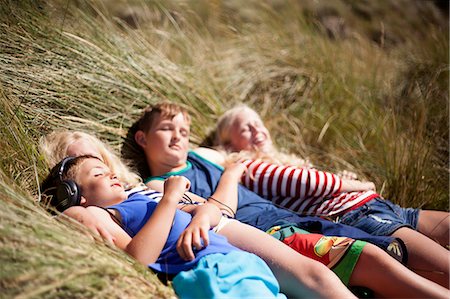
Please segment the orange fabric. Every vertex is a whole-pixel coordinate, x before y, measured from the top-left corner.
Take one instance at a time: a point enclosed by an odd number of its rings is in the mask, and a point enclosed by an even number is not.
[[[295,233],[281,241],[303,255],[318,261],[330,268],[337,264],[344,255],[346,251],[350,248],[354,241],[353,239],[345,237],[329,237],[318,234],[307,234]]]

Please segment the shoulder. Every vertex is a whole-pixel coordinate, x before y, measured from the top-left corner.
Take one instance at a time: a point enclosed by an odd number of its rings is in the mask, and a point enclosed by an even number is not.
[[[147,187],[148,187],[157,191],[162,192],[164,191],[163,185],[164,187],[164,181],[162,180],[150,180],[146,183]]]
[[[225,163],[225,154],[221,152],[214,149],[203,147],[199,147],[197,148],[192,150],[191,152],[209,161],[219,165],[224,165]]]

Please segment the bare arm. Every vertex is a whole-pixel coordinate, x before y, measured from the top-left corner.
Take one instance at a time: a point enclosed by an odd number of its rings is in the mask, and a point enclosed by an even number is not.
[[[221,218],[222,214],[218,207],[214,204],[212,204],[201,197],[189,192],[185,193],[195,202],[204,203],[200,205],[179,204],[178,208],[191,214],[193,217],[189,225],[180,236],[177,242],[177,251],[182,258],[186,260],[191,260],[195,258],[193,247],[200,249],[209,245],[209,237],[208,233],[210,229],[218,224]],[[162,191],[162,181],[153,180],[146,184],[153,189],[158,191]]]
[[[114,239],[112,235],[97,219],[93,214],[89,212],[89,210],[84,207],[80,206],[73,206],[63,211],[63,215],[74,219],[79,222],[86,227],[91,231],[93,235],[100,235],[102,238],[111,243],[114,244]]]
[[[115,245],[129,254],[144,265],[147,265],[156,261],[162,250],[169,234],[178,202],[184,192],[189,184],[189,182],[186,178],[178,177],[170,177],[164,185],[166,191],[160,202],[155,209],[152,215],[140,231],[132,238],[113,220],[108,212],[101,208],[92,206],[85,209],[98,220],[99,224],[107,230],[113,236]],[[115,210],[109,210],[114,214],[120,218],[120,214]]]
[[[206,204],[199,206],[195,209],[192,212],[193,217],[190,223],[180,236],[177,242],[177,251],[182,258],[186,260],[193,260],[195,256],[193,251],[193,247],[198,250],[209,245],[209,238],[208,231],[219,223],[221,216],[220,210],[214,205],[207,203]]]
[[[343,179],[342,181],[341,190],[339,191],[344,192],[363,191],[371,191],[369,190],[375,191],[375,186],[373,182],[365,182],[357,180],[351,180]]]
[[[234,219],[235,214],[237,210],[238,202],[238,186],[242,176],[247,170],[244,164],[239,163],[235,163],[227,166],[221,177],[216,189],[209,202],[218,206],[222,213],[226,214]]]
[[[178,176],[174,176],[167,179],[164,184],[164,194],[161,200],[158,204],[149,220],[147,222],[126,247],[125,251],[142,263],[147,264],[155,262],[162,250],[169,234],[175,214],[179,200],[189,186],[189,182],[186,178]]]

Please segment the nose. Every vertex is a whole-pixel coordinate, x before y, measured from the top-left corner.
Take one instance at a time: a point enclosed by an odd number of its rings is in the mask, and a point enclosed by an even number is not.
[[[117,179],[118,177],[115,173],[111,171],[109,176],[110,176],[111,179]]]
[[[176,140],[176,141],[180,139],[181,134],[179,130],[173,130],[172,136],[172,140]]]
[[[250,125],[249,128],[250,126],[250,130],[252,134],[257,134],[259,131],[258,127],[254,125]]]

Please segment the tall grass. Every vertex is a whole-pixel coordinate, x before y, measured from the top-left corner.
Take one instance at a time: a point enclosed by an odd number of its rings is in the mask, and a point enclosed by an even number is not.
[[[71,1],[3,1],[0,6],[0,119],[1,227],[2,268],[0,282],[2,297],[144,297],[151,293],[156,297],[171,297],[173,292],[157,282],[153,276],[122,254],[81,234],[78,226],[50,218],[35,202],[38,198],[38,182],[48,171],[36,147],[39,137],[56,128],[78,129],[95,133],[119,152],[128,128],[147,104],[163,100],[176,101],[186,106],[193,116],[192,144],[199,144],[210,132],[221,113],[238,102],[245,102],[259,110],[273,133],[276,143],[286,151],[309,157],[317,166],[329,169],[349,169],[359,173],[362,178],[373,180],[383,195],[406,206],[448,209],[449,178],[448,143],[448,21],[430,2],[414,1],[169,1]],[[331,34],[325,19],[335,17],[344,28]],[[393,9],[399,5],[409,6],[400,19]]]

